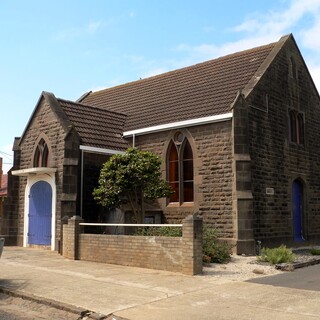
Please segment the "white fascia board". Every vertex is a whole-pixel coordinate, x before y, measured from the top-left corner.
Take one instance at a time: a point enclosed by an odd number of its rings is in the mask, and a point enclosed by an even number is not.
[[[124,132],[123,135],[124,137],[128,137],[137,135],[141,135],[156,132],[180,128],[194,126],[211,123],[218,122],[226,121],[232,119],[233,115],[233,113],[232,112],[228,113],[200,118],[188,120],[176,122],[160,125],[144,128],[128,131]]]
[[[110,155],[117,154],[125,154],[125,152],[123,151],[108,149],[100,148],[96,147],[86,146],[80,145],[80,150],[81,150],[94,153],[107,154],[112,154]]]

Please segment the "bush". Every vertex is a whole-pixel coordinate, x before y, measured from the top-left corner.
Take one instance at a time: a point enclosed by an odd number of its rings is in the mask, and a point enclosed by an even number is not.
[[[272,264],[285,263],[289,263],[294,261],[295,260],[295,256],[292,251],[292,250],[288,248],[284,245],[279,246],[281,247],[271,249],[269,248],[262,248],[261,252],[261,256],[258,256],[258,260],[265,262],[268,262]]]
[[[217,230],[207,225],[203,225],[203,262],[222,263],[228,262],[231,258],[231,247],[228,243],[224,242],[219,242],[217,238]]]
[[[320,255],[320,249],[313,248],[310,250],[310,254],[313,255]]]
[[[134,234],[134,235],[141,236],[156,236],[175,237],[181,237],[182,235],[182,228],[180,227],[140,227],[142,228],[138,228]]]

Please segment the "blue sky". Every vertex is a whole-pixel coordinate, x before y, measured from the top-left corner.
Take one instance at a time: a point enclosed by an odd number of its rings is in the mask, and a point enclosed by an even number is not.
[[[317,87],[320,91],[320,0],[183,0],[54,0],[0,0],[0,36],[1,40],[0,61],[1,122],[0,127],[0,154],[4,159],[5,165],[4,170],[8,169],[12,160],[11,151],[14,137],[21,135],[42,91],[52,92],[58,97],[66,99],[75,100],[89,90],[97,90],[132,81],[197,63],[230,53],[276,41],[283,35],[293,33]]]

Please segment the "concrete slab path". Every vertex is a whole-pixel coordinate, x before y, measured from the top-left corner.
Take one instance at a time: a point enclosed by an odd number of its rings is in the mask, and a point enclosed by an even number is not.
[[[320,311],[320,292],[275,287],[252,283],[219,279],[214,274],[205,276],[187,276],[168,272],[80,261],[67,260],[55,252],[36,249],[16,247],[5,247],[0,263],[0,289],[36,298],[40,301],[52,301],[57,306],[69,306],[79,310],[89,310],[106,315],[110,315],[115,319],[163,319],[256,319],[319,319]]]

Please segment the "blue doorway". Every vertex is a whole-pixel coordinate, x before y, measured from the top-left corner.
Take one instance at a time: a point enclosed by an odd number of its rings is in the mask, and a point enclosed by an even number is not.
[[[292,191],[292,199],[293,221],[293,229],[294,241],[300,242],[305,240],[303,236],[303,185],[301,181],[299,180],[295,180],[294,182],[293,180]]]
[[[30,190],[29,201],[29,216],[28,239],[28,244],[45,245],[51,245],[51,231],[52,209],[52,189],[49,183],[44,181],[39,181],[32,185]]]

